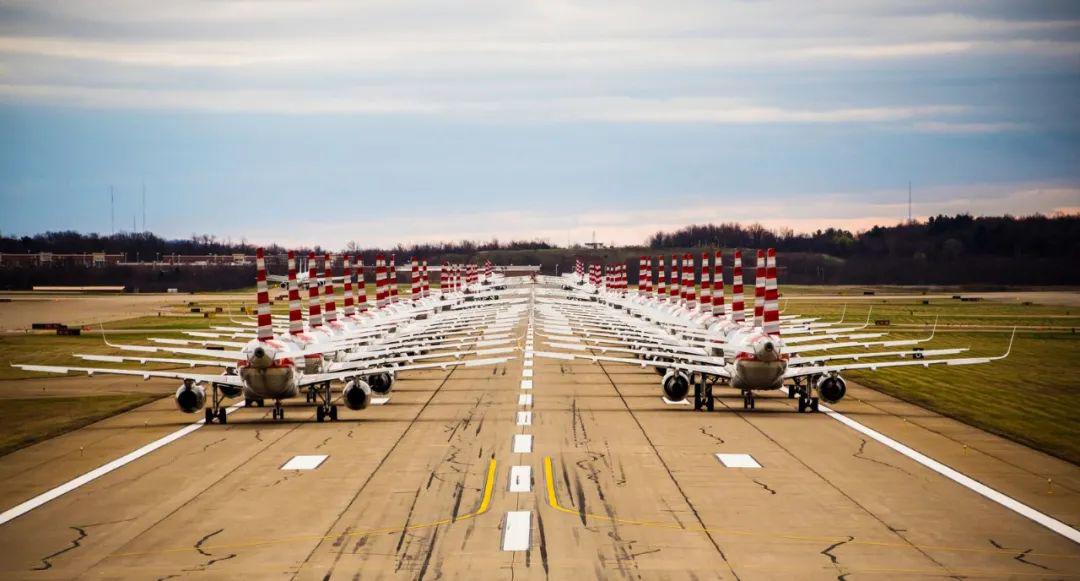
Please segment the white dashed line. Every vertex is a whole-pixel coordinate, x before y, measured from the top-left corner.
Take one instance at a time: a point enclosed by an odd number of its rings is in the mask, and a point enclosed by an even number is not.
[[[522,380],[521,383],[521,389],[524,390],[529,390],[533,389],[533,381],[531,380]]]
[[[280,470],[311,470],[316,468],[322,464],[328,456],[324,455],[297,455],[281,466]]]
[[[524,377],[529,378],[533,377],[533,370],[531,369],[524,369],[522,375]]]
[[[664,402],[669,405],[690,405],[690,402],[686,399],[681,400],[679,401],[675,401],[671,400],[666,397],[662,397]]]
[[[519,434],[514,436],[513,443],[513,453],[520,454],[531,453],[532,447],[533,436],[526,434]]]
[[[511,511],[507,513],[503,539],[502,550],[507,551],[525,551],[529,549],[530,543],[531,521],[531,511]]]
[[[524,406],[532,406],[532,394],[519,394],[519,405]]]
[[[510,472],[508,490],[511,492],[527,492],[531,491],[531,466],[526,465],[522,466],[512,466]]]
[[[517,426],[526,426],[531,425],[532,421],[532,413],[529,411],[518,411],[517,414]]]

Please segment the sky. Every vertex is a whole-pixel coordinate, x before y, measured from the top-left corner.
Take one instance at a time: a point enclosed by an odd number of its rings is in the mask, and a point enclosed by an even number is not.
[[[462,239],[543,239],[558,245],[592,240],[625,244],[642,243],[652,232],[698,223],[735,221],[805,231],[833,226],[856,230],[906,220],[909,181],[915,217],[964,212],[986,215],[1080,212],[1080,3],[1032,1],[564,1],[259,1],[0,1],[0,234],[9,235],[64,229],[101,232],[143,230],[142,191],[146,191],[146,229],[171,238],[205,233],[235,240],[342,247],[350,241],[366,246]]]

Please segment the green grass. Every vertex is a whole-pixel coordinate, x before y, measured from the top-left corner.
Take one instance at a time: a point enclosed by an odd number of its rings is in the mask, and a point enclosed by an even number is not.
[[[23,335],[0,335],[0,380],[50,377],[49,375],[25,371],[11,367],[13,363],[53,365],[100,366],[101,364],[72,357],[72,353],[107,354],[123,354],[105,344],[100,335],[62,336],[43,334],[25,334]],[[116,343],[126,343],[145,344],[146,334],[109,334],[109,341]],[[158,369],[162,366],[150,366],[149,369]],[[167,358],[168,353],[159,355]],[[128,355],[138,355],[136,352]]]
[[[5,429],[0,434],[0,455],[4,455],[23,447],[82,427],[111,416],[134,408],[160,398],[162,394],[135,393],[129,394],[76,397],[0,399],[0,416],[4,421]]]
[[[1071,406],[1080,394],[1080,370],[1074,364],[1080,360],[1080,335],[1071,329],[1080,322],[1067,307],[1059,307],[988,302],[965,303],[944,299],[924,306],[918,301],[892,301],[875,304],[872,319],[889,319],[892,325],[926,325],[918,331],[906,326],[903,330],[872,326],[866,330],[888,332],[888,339],[925,337],[935,316],[939,317],[938,333],[932,341],[921,345],[925,349],[960,347],[971,348],[964,356],[996,356],[1005,352],[1012,326],[1053,326],[1061,330],[1022,330],[1018,332],[1011,355],[1003,360],[981,365],[920,367],[851,372],[844,375],[858,383],[1044,451],[1075,463],[1080,463],[1080,425]],[[821,316],[825,320],[838,320],[842,306],[831,301],[801,301],[791,303],[785,314],[803,314]],[[864,322],[867,305],[849,305],[846,322]]]

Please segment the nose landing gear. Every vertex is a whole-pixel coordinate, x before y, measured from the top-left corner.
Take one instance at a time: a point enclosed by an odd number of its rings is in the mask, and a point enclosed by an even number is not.
[[[280,400],[275,400],[274,405],[272,409],[272,415],[273,419],[278,420],[284,420],[284,409],[282,405]]]

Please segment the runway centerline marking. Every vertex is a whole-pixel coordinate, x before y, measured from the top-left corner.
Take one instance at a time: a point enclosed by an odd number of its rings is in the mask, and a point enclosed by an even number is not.
[[[517,414],[517,426],[526,426],[531,425],[532,421],[532,413],[529,411],[518,411]]]
[[[513,443],[513,453],[520,454],[531,453],[532,449],[533,436],[528,434],[518,434],[514,436]]]
[[[531,492],[531,466],[525,465],[518,465],[512,466],[509,475],[508,491],[512,492]]]
[[[519,405],[524,406],[532,406],[532,394],[519,394]]]
[[[530,543],[531,521],[531,511],[509,511],[506,516],[506,522],[502,547],[502,551],[525,551],[529,549]]]
[[[662,399],[666,404],[671,405],[690,405],[690,402],[685,398],[681,400],[677,401],[670,400],[666,397],[662,397]]]
[[[533,377],[533,370],[531,369],[524,369],[522,375],[524,377],[529,378]]]
[[[520,386],[522,390],[529,390],[533,389],[533,381],[531,380],[522,380],[521,382],[521,386]]]
[[[205,418],[171,433],[139,448],[127,454],[32,498],[0,514],[0,526],[67,493],[155,451],[160,448],[197,430],[205,425]],[[242,401],[225,409],[227,415],[244,406]]]

